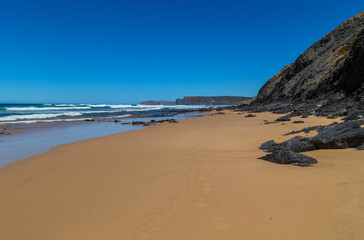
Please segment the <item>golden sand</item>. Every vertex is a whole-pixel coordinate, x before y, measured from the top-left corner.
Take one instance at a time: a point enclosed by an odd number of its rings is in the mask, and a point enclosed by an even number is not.
[[[312,167],[303,168],[290,165],[280,165],[256,159],[265,154],[257,148],[265,141],[272,139],[283,141],[291,137],[282,135],[305,127],[329,123],[333,120],[309,117],[304,124],[263,124],[263,120],[271,121],[280,116],[266,113],[257,114],[257,118],[244,118],[244,114],[227,112],[227,114],[184,120],[177,124],[166,123],[140,130],[59,146],[46,153],[16,163],[0,169],[0,240],[7,240],[115,240],[141,239],[162,240],[186,239],[269,240],[364,239],[364,153],[353,149],[343,150],[326,150],[314,151],[306,154],[318,159],[319,163]]]

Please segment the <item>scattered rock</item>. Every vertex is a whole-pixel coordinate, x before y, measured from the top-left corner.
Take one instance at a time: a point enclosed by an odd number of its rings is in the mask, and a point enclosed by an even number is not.
[[[293,121],[294,124],[304,123],[304,121]]]
[[[214,109],[210,108],[202,108],[198,110],[201,112],[211,111]]]
[[[278,118],[275,120],[279,122],[280,121],[291,121],[291,117],[287,116],[283,116]]]
[[[244,117],[246,118],[255,117],[257,116],[253,114],[249,114]]]
[[[170,123],[177,123],[179,122],[174,119],[169,119],[171,120],[166,120]]]
[[[270,124],[279,123],[277,122],[268,122],[268,121],[263,124]]]

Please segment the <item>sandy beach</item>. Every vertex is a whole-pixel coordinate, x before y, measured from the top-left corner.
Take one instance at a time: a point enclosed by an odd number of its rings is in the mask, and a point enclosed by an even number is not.
[[[124,239],[177,240],[188,239],[265,240],[305,240],[364,239],[364,152],[353,149],[341,150],[322,150],[305,153],[320,161],[315,166],[303,168],[291,165],[280,165],[257,159],[266,154],[258,149],[261,143],[273,139],[280,142],[293,137],[283,135],[293,130],[299,130],[306,127],[333,123],[333,119],[309,117],[301,124],[289,122],[263,125],[264,120],[272,121],[281,115],[259,112],[255,118],[244,118],[245,114],[226,111],[226,115],[216,115],[199,118],[182,120],[177,124],[165,123],[143,129],[59,146],[46,153],[0,168],[0,239],[9,240],[94,240],[98,239],[117,240]]]

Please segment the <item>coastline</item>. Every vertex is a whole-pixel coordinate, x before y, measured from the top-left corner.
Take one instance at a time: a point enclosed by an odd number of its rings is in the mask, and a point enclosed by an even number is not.
[[[141,131],[134,131],[67,144],[53,148],[50,152],[39,155],[11,164],[0,169],[0,237],[7,239],[245,239],[357,239],[364,234],[364,204],[363,173],[364,165],[362,152],[353,149],[341,150],[319,150],[306,153],[320,160],[315,166],[304,168],[288,165],[280,165],[257,159],[265,154],[257,148],[262,142],[273,139],[279,143],[292,137],[282,135],[293,130],[299,130],[305,127],[333,123],[332,119],[308,117],[303,124],[282,123],[264,124],[264,120],[273,121],[282,114],[257,113],[255,118],[245,118],[243,114],[225,111],[226,115],[215,115],[191,119],[181,120],[179,124],[162,124],[145,128]]]
[[[173,112],[162,114],[145,114],[138,117],[132,116],[121,118],[106,118],[89,121],[80,120],[76,121],[66,121],[42,122],[23,124],[12,124],[12,127],[8,127],[7,131],[11,131],[11,134],[0,134],[0,163],[0,168],[17,161],[43,153],[50,151],[51,148],[61,145],[84,140],[111,135],[129,131],[137,130],[145,127],[144,124],[131,124],[135,121],[137,122],[154,120],[158,121],[172,119],[177,120],[205,116],[205,114],[193,111],[186,111],[182,112]],[[0,125],[0,127],[7,127]]]

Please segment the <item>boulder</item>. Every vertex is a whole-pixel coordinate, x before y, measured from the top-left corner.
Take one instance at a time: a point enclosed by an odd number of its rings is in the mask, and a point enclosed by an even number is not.
[[[360,146],[364,141],[364,128],[361,126],[364,125],[364,119],[359,121],[353,121],[341,123],[338,123],[332,126],[327,128],[312,138],[312,142],[316,148],[321,149],[337,149],[354,148]]]
[[[271,153],[264,156],[259,159],[261,159],[272,162],[280,164],[294,164],[300,166],[309,166],[313,164],[317,163],[317,160],[311,157],[302,154],[296,153],[290,150],[286,149],[281,149],[279,150],[275,150]]]
[[[283,116],[278,118],[277,117],[276,121],[290,121],[291,119],[291,117],[287,116]]]
[[[303,152],[315,150],[317,149],[313,143],[312,143],[310,138],[304,138],[300,136],[297,136],[279,144],[274,142],[273,140],[268,141],[262,144],[258,149],[263,150],[267,152],[272,152],[275,150],[289,150],[295,152]]]
[[[361,144],[361,145],[356,148],[358,150],[364,150],[364,143]]]

